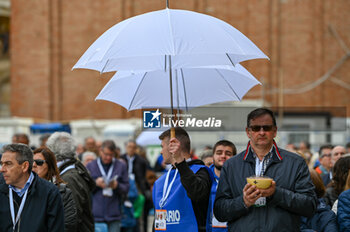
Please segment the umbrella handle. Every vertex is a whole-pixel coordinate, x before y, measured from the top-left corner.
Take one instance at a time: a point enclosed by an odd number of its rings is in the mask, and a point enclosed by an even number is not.
[[[171,127],[170,132],[170,138],[175,138],[175,128],[173,127]]]

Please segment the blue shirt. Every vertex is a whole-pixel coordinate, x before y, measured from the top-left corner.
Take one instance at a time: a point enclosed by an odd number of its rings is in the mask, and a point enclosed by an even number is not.
[[[27,189],[28,189],[33,181],[34,177],[33,173],[31,171],[31,173],[24,187],[25,188],[19,189],[11,185],[9,185],[9,189],[11,189],[20,197],[22,197]]]

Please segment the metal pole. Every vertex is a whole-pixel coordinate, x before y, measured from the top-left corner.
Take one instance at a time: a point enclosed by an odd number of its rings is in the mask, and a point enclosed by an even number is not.
[[[169,0],[166,0],[166,8],[169,8]]]
[[[170,88],[170,99],[171,109],[171,113],[174,114],[173,99],[173,93],[172,78],[172,71],[171,64],[172,66],[171,61],[171,57],[169,54],[169,72]]]
[[[171,59],[171,55],[169,55],[169,73],[170,89],[170,96],[171,112],[172,115],[171,120],[171,138],[174,138],[175,136],[175,130],[173,124],[173,120],[175,119],[174,115],[173,98],[173,94],[172,77],[172,70],[171,66],[172,68]]]

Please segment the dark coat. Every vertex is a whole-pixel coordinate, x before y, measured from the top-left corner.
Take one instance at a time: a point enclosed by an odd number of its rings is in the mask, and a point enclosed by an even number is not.
[[[75,159],[71,159],[70,161],[64,163],[59,169],[60,172],[70,165],[75,164],[75,168],[70,169],[61,175],[61,178],[66,182],[68,187],[72,190],[74,201],[76,205],[77,212],[78,218],[78,231],[85,232],[90,232],[94,231],[94,219],[92,213],[92,207],[91,205],[92,201],[91,197],[92,195],[91,193],[96,186],[94,181],[91,177],[87,170],[80,161]]]
[[[135,176],[135,180],[138,188],[141,192],[146,198],[150,198],[151,197],[150,188],[146,179],[147,163],[143,158],[136,154],[135,153],[135,158],[133,162],[133,168],[132,172]],[[127,166],[127,168],[129,168],[128,165],[127,154],[125,154],[120,157],[126,162]]]
[[[78,227],[77,213],[76,204],[75,204],[72,192],[65,184],[59,184],[58,187],[62,199],[64,210],[64,222],[65,232],[76,232]]]
[[[94,218],[96,222],[108,222],[117,220],[121,220],[122,216],[121,208],[123,196],[127,195],[129,188],[129,180],[128,175],[127,168],[124,162],[116,160],[114,166],[111,177],[118,176],[117,180],[118,184],[117,188],[113,192],[113,196],[109,197],[103,196],[103,189],[97,186],[93,193],[93,212]],[[94,160],[87,165],[87,169],[88,169],[93,179],[95,180],[99,177],[103,177],[98,167],[97,160]]]
[[[331,186],[326,188],[326,192],[324,197],[325,201],[326,204],[329,205],[332,209],[334,202],[338,199],[338,195],[335,190],[333,186]]]
[[[319,198],[318,201],[317,209],[315,213],[312,217],[306,218],[308,217],[302,217],[301,220],[301,228],[300,228],[302,232],[316,231],[319,232],[338,232],[338,229],[337,216],[325,202],[323,198]]]
[[[4,174],[0,173],[0,184],[4,184],[5,182],[4,177],[3,179],[3,175]]]
[[[282,149],[278,149],[277,145],[274,145],[272,159],[266,167],[265,175],[273,178],[276,183],[276,189],[274,194],[266,199],[266,206],[262,207],[246,207],[243,200],[243,189],[246,184],[246,178],[255,175],[255,159],[251,151],[250,147],[245,151],[231,158],[224,163],[221,173],[214,205],[214,214],[219,221],[228,221],[228,231],[267,231],[271,232],[276,231],[300,231],[300,216],[312,216],[316,209],[317,198],[314,190],[314,186],[311,180],[308,168],[303,158],[298,155]]]
[[[330,173],[326,173],[328,174],[321,174],[321,176],[324,186],[326,186],[331,182]]]
[[[350,189],[343,192],[339,195],[338,202],[338,207],[337,214],[339,227],[341,232],[350,232]]]
[[[26,232],[64,232],[64,211],[60,193],[57,187],[51,183],[45,180],[40,178],[34,173],[34,180],[29,188],[27,198],[20,219],[17,224],[15,231]],[[5,232],[12,231],[13,222],[12,224],[9,202],[9,186],[5,183],[0,183],[0,232]],[[22,199],[15,193],[13,193],[15,213],[16,215]]]

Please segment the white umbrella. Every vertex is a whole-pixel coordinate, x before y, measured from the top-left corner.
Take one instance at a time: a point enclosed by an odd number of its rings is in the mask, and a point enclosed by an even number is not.
[[[144,130],[146,131],[142,131],[138,137],[137,136],[136,143],[141,146],[154,145],[159,145],[161,144],[161,140],[159,139],[159,135],[164,131],[159,130],[155,131]]]
[[[228,101],[240,101],[249,90],[260,82],[256,79],[242,66],[238,64],[234,67],[230,66],[223,66],[194,68],[188,68],[172,70],[172,82],[173,106],[181,109],[185,109],[213,103]],[[159,70],[148,72],[137,72],[135,73],[124,71],[117,72],[105,86],[96,98],[98,100],[107,100],[118,104],[129,110],[144,108],[167,108],[171,107],[171,96],[169,76],[169,70]]]
[[[123,21],[113,26],[97,39],[87,50],[73,68],[93,69],[102,72],[106,72],[124,70],[139,70],[148,71],[157,70],[176,69],[190,67],[197,67],[211,65],[231,65],[247,60],[268,57],[245,36],[235,28],[225,22],[214,17],[190,11],[169,9],[167,8],[163,10],[151,12],[133,17]]]

